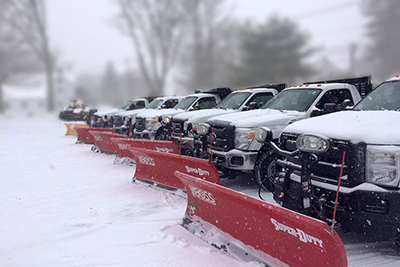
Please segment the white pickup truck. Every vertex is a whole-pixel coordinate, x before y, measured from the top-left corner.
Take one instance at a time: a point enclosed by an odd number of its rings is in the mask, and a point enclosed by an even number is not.
[[[151,102],[145,109],[137,109],[125,111],[121,111],[114,114],[112,118],[113,123],[113,127],[117,133],[124,134],[128,134],[130,124],[133,130],[135,126],[135,119],[137,115],[145,110],[156,110],[172,108],[176,106],[183,98],[183,96],[165,96],[163,97],[158,97]]]
[[[259,110],[237,113],[214,117],[199,125],[197,132],[203,135],[207,135],[208,151],[212,160],[216,165],[220,173],[221,177],[226,177],[231,179],[235,178],[238,172],[251,172],[255,171],[257,182],[261,180],[259,168],[265,165],[263,161],[267,160],[269,156],[268,152],[261,150],[262,144],[255,140],[254,136],[256,129],[260,126],[267,126],[272,130],[274,139],[277,140],[283,129],[288,125],[296,121],[315,116],[325,114],[352,106],[361,100],[360,90],[364,95],[372,89],[370,77],[358,78],[307,83],[287,88],[278,94]]]
[[[275,95],[287,86],[284,84],[266,84],[249,88],[239,89],[235,90],[222,101],[213,108],[209,109],[190,112],[186,112],[180,113],[172,117],[172,132],[172,137],[175,143],[180,144],[182,150],[182,154],[199,157],[202,154],[204,141],[201,139],[196,130],[198,125],[204,122],[208,119],[216,116],[238,112],[258,109],[268,102]]]
[[[265,186],[274,192],[275,199],[287,208],[298,210],[318,210],[323,217],[332,219],[343,159],[344,161],[339,191],[336,220],[347,230],[362,232],[366,235],[389,238],[399,247],[400,244],[400,113],[400,74],[381,84],[351,110],[331,114],[294,123],[284,129],[280,138],[279,149],[275,149],[278,155],[283,155],[282,159],[278,160],[274,170],[285,171],[280,177],[287,177],[285,187],[270,174]],[[303,197],[299,195],[301,184],[309,183],[308,201],[314,208],[303,206]],[[286,191],[287,199],[281,199],[277,197],[281,189]],[[268,165],[263,173],[267,173]]]
[[[91,127],[102,127],[100,128],[108,127],[113,127],[112,116],[115,114],[122,111],[135,110],[137,110],[146,108],[149,104],[155,97],[140,97],[142,98],[131,99],[127,100],[122,106],[116,109],[104,110],[97,111],[94,115],[93,117],[92,115]]]
[[[215,89],[195,90],[196,94],[191,94],[183,98],[180,103],[173,108],[158,110],[147,110],[140,113],[136,116],[134,133],[133,137],[136,139],[166,140],[170,134],[164,122],[164,118],[167,118],[167,122],[173,116],[181,112],[208,109],[212,108],[224,98],[231,93],[231,89],[227,88],[213,88]]]

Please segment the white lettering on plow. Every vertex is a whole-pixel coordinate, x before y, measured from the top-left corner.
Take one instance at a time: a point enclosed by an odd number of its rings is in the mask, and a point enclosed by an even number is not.
[[[153,158],[142,156],[138,156],[139,160],[140,163],[145,165],[156,166],[154,162]]]
[[[189,173],[193,173],[198,174],[202,176],[206,175],[208,176],[210,175],[208,171],[205,171],[199,168],[193,168],[188,166],[184,166],[186,167],[186,171]]]
[[[216,205],[216,202],[214,197],[211,193],[199,188],[195,187],[191,185],[189,185],[189,186],[191,190],[192,194],[194,197],[204,201],[213,205]]]
[[[323,241],[317,238],[307,234],[303,231],[297,228],[295,229],[291,227],[285,225],[276,221],[275,219],[271,218],[271,221],[275,227],[276,232],[277,231],[282,231],[295,237],[298,237],[301,242],[306,243],[311,243],[322,248],[323,248]]]
[[[103,141],[102,137],[98,135],[95,135],[95,140],[98,141]]]
[[[119,149],[123,150],[127,150],[130,146],[130,144],[118,144],[119,148]]]
[[[169,153],[173,152],[173,149],[163,148],[156,147],[156,151],[159,152]]]

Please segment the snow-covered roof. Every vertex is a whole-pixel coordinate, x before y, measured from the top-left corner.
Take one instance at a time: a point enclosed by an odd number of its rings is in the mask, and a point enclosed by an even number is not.
[[[400,75],[397,75],[387,80],[388,81],[395,81],[400,80]]]
[[[289,87],[284,90],[302,89],[320,89],[325,90],[341,88],[348,85],[347,83],[323,83],[319,84],[302,84]]]

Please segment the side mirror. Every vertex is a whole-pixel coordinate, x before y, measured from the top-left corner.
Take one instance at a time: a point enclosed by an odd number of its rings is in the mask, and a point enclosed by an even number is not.
[[[261,108],[265,103],[264,102],[260,102],[257,107],[257,108]]]
[[[315,117],[320,115],[324,113],[322,111],[318,109],[315,109],[311,112],[310,117]]]
[[[255,138],[258,142],[262,143],[266,143],[269,142],[273,140],[273,134],[271,130],[267,127],[258,127],[255,133],[254,139]]]
[[[338,111],[338,104],[332,103],[326,103],[325,105],[324,103],[323,112],[325,114],[331,113],[337,111]]]
[[[347,99],[345,99],[341,104],[341,108],[344,109],[345,109],[352,106],[353,105],[351,100]]]
[[[248,106],[248,108],[251,110],[259,108],[258,107],[257,103],[255,102],[250,102]]]
[[[163,104],[159,107],[162,109],[167,107],[167,105],[165,104]]]

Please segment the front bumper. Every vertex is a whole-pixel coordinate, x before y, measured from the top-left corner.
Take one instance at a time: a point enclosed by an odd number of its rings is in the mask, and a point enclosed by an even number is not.
[[[156,132],[154,131],[142,130],[144,131],[139,132],[135,130],[134,129],[134,133],[133,138],[138,139],[154,140],[155,138],[155,136]]]
[[[234,170],[253,171],[258,154],[258,151],[243,151],[236,149],[234,149],[227,152],[212,150],[212,159],[216,164],[226,168]],[[209,148],[207,153],[211,154],[211,150]]]
[[[340,188],[336,220],[346,228],[358,232],[362,231],[369,234],[375,233],[380,234],[384,233],[388,237],[394,236],[400,234],[400,190],[387,190],[378,186],[367,183],[363,183],[353,188],[343,187]],[[323,208],[326,219],[331,219],[333,215],[337,186],[332,185],[312,180],[312,192],[315,200],[325,197],[327,200]],[[291,181],[299,184],[297,185],[300,189],[299,176],[295,174],[291,174]],[[319,205],[317,201],[313,204]]]

